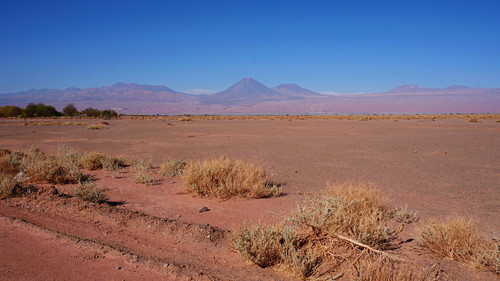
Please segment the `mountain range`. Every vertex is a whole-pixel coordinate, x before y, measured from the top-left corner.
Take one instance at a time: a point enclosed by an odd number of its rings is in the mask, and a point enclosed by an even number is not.
[[[214,94],[192,95],[176,91],[168,87],[119,82],[111,86],[96,87],[82,89],[73,87],[64,89],[32,89],[19,92],[0,94],[0,105],[14,105],[22,107],[31,102],[48,104],[60,109],[71,102],[79,109],[90,107],[101,109],[113,109],[122,114],[362,114],[374,114],[457,113],[500,113],[500,88],[473,88],[465,86],[452,86],[442,89],[428,88],[411,85],[406,85],[394,88],[385,92],[377,93],[342,95],[323,95],[294,84],[283,84],[270,88],[250,77],[246,77],[223,91]]]

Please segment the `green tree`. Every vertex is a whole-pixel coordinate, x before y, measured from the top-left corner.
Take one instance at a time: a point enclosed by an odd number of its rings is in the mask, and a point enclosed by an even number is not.
[[[100,110],[93,108],[87,108],[85,109],[80,113],[87,115],[85,116],[89,117],[99,117],[101,114]]]
[[[105,118],[117,117],[119,115],[115,112],[117,111],[111,110],[104,110],[102,111],[101,112],[101,116]]]
[[[56,110],[53,106],[46,105],[42,103],[35,104],[33,103],[29,103],[23,111],[23,116],[28,117],[46,117],[61,116],[62,114]]]
[[[75,107],[73,103],[71,103],[67,105],[63,108],[63,113],[68,116],[75,116],[78,112],[77,108]]]
[[[0,107],[0,117],[16,117],[22,114],[22,109],[16,106],[8,105],[4,105],[6,106]]]

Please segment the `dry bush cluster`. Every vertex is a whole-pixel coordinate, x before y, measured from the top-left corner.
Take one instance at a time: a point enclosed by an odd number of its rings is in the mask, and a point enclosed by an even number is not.
[[[18,182],[15,179],[15,177],[19,171],[18,167],[17,167],[11,163],[10,158],[11,152],[7,150],[2,149],[0,152],[0,198],[8,197],[16,195],[19,188]]]
[[[479,235],[476,223],[473,219],[459,217],[455,217],[443,222],[433,221],[417,229],[417,245],[421,248],[435,254],[440,257],[452,259],[467,265],[485,268],[500,275],[500,240],[489,240]]]
[[[18,194],[19,192],[20,187],[16,180],[12,176],[7,173],[0,172],[0,198],[2,198],[14,196]]]
[[[73,195],[79,199],[84,201],[96,203],[104,203],[108,201],[108,198],[106,194],[105,190],[98,186],[95,182],[83,182],[78,185],[73,191]]]
[[[198,195],[226,199],[238,197],[247,198],[262,198],[282,195],[281,188],[271,183],[271,176],[261,167],[254,163],[241,160],[234,160],[224,156],[217,158],[188,163],[182,172],[180,176],[188,186],[189,191],[194,192]]]
[[[86,128],[92,130],[106,129],[109,127],[104,124],[98,123],[100,124],[92,124],[87,126]]]
[[[160,181],[153,176],[152,173],[152,169],[154,168],[151,160],[147,161],[143,160],[144,159],[140,159],[135,161],[132,165],[134,172],[132,179],[135,183],[139,183],[149,185],[156,185],[160,183]]]
[[[121,169],[126,166],[124,158],[112,156],[106,154],[94,152],[90,152],[82,155],[79,162],[82,167],[89,170],[94,170],[101,169],[113,171]]]
[[[394,211],[386,205],[386,201],[380,193],[366,184],[342,184],[340,185],[329,185],[326,193],[309,198],[303,207],[299,207],[279,224],[274,226],[253,225],[233,234],[232,241],[233,247],[244,256],[261,267],[270,267],[283,268],[302,278],[313,277],[329,278],[344,276],[351,280],[438,280],[435,272],[419,270],[393,257],[384,251],[396,247],[397,234],[405,224],[401,224],[394,230],[389,228],[389,220],[394,218]]]
[[[40,181],[44,181],[55,184],[79,183],[83,176],[83,175],[79,167],[78,158],[73,152],[64,152],[60,151],[54,154],[48,154],[41,151],[36,147],[32,147],[29,152],[25,153],[21,158],[20,169],[35,180]]]
[[[18,152],[12,152],[8,150],[4,149],[0,149],[0,198],[3,198],[15,196],[23,194],[33,189],[32,186],[23,187],[22,183],[25,179],[24,174],[20,172],[21,160],[23,156]]]
[[[180,174],[184,169],[187,163],[183,160],[172,159],[168,159],[161,164],[160,169],[160,173],[165,176],[172,177],[180,175]]]

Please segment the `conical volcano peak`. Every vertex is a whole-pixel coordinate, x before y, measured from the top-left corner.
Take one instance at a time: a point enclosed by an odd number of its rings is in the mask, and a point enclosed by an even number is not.
[[[284,96],[282,94],[274,90],[269,88],[263,84],[256,80],[251,77],[245,77],[225,90],[221,92],[211,95],[209,99],[211,102],[228,103],[231,101],[236,101],[241,103],[245,103],[252,104],[264,101],[275,100],[280,99]]]
[[[229,97],[245,97],[268,96],[266,95],[275,96],[280,95],[280,94],[254,79],[250,77],[247,77],[234,84],[224,91],[216,94],[217,95]]]

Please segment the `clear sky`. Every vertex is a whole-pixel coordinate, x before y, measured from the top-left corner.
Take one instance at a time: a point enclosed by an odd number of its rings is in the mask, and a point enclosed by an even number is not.
[[[445,87],[458,84],[476,87],[500,87],[500,0],[442,1],[438,0],[352,1],[236,0],[121,1],[44,1],[2,0],[0,4],[0,93],[36,88],[88,87],[110,85],[118,81],[167,86],[179,91],[194,89],[223,90],[240,79],[250,76],[271,87],[281,83],[293,83],[318,92],[330,91],[343,93],[384,91],[403,84],[413,84],[429,87]]]

